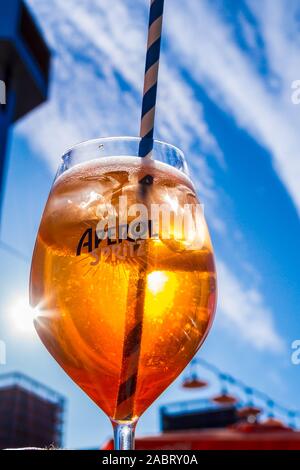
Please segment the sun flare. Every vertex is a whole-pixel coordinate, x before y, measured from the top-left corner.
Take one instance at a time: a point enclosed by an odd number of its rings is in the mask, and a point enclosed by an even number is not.
[[[152,294],[156,294],[163,290],[164,286],[168,279],[167,275],[164,273],[160,271],[156,271],[149,274],[148,273],[147,279],[147,283],[148,287]]]
[[[29,301],[27,297],[18,297],[12,304],[10,310],[10,318],[12,322],[14,327],[21,332],[26,333],[30,333],[34,331],[34,327],[33,322],[37,315],[37,309],[30,306]]]

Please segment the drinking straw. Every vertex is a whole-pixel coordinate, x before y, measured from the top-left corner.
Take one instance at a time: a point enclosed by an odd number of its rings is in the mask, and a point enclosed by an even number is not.
[[[151,154],[153,147],[154,128],[156,104],[158,75],[159,69],[159,62],[161,46],[161,41],[163,14],[164,0],[151,0],[148,31],[147,51],[145,69],[142,107],[140,133],[141,140],[139,148],[139,157],[145,157]]]
[[[129,277],[129,281],[128,292],[134,292],[134,298],[128,298],[127,301],[128,308],[125,323],[125,337],[123,347],[123,352],[121,372],[115,415],[115,420],[131,420],[135,416],[134,401],[137,385],[139,363],[141,347],[144,307],[147,279],[148,253],[148,244],[146,241],[146,253],[143,262],[139,265],[137,274]],[[153,148],[154,127],[159,63],[163,14],[164,0],[151,0],[148,33],[147,49],[144,82],[140,132],[141,140],[139,146],[139,155],[144,161],[151,156]],[[149,190],[153,182],[153,177],[147,174],[139,180],[139,194],[144,203],[147,203]],[[129,315],[130,305],[133,301],[134,309],[133,315]],[[143,173],[143,164],[141,167],[141,173]]]

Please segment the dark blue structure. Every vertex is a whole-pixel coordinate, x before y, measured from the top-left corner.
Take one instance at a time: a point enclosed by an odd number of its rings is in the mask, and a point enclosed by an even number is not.
[[[182,402],[171,403],[160,408],[161,431],[166,432],[184,430],[199,429],[222,428],[232,425],[238,422],[239,420],[236,407],[234,405],[226,406],[221,406],[208,399],[201,399]]]
[[[0,80],[4,80],[6,87],[6,104],[0,106],[0,215],[1,211],[4,189],[5,157],[8,133],[10,125],[46,100],[49,82],[50,52],[32,16],[23,0],[0,0]]]

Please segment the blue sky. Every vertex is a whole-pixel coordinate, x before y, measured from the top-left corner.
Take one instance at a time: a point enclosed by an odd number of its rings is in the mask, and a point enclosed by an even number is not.
[[[219,282],[219,303],[215,324],[200,354],[222,369],[271,394],[275,399],[291,408],[300,408],[298,395],[300,368],[291,363],[291,342],[300,338],[299,314],[300,240],[300,169],[299,150],[300,107],[291,102],[292,82],[300,78],[300,0],[289,0],[289,9],[284,0],[186,0],[183,9],[181,0],[166,0],[156,128],[156,137],[179,146],[185,153],[205,211],[216,253]],[[16,247],[30,259],[41,214],[61,155],[67,148],[80,141],[101,136],[138,134],[147,26],[148,4],[147,0],[85,0],[28,0],[53,53],[52,77],[49,101],[18,123],[12,131],[10,143],[10,158],[1,239]],[[63,373],[40,343],[34,332],[25,333],[17,328],[12,306],[17,298],[27,296],[29,264],[1,250],[0,338],[7,343],[7,366],[0,366],[0,371],[21,370],[68,396],[66,445],[73,447],[97,446],[110,435],[110,424],[104,416]],[[138,430],[143,434],[158,431],[158,406],[164,403],[213,393],[218,384],[199,394],[182,391],[179,382],[174,384],[142,418]]]

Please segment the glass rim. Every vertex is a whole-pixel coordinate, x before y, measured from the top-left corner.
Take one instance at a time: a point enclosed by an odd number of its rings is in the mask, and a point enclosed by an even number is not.
[[[64,161],[67,156],[73,151],[83,147],[88,144],[92,144],[104,142],[127,141],[139,142],[143,138],[134,136],[113,136],[111,137],[101,137],[82,141],[76,144],[65,151],[61,158]],[[183,151],[176,146],[168,143],[164,141],[156,139],[153,139],[154,144],[158,144],[162,146],[166,146],[173,150],[181,156],[185,162],[185,156]],[[139,157],[142,158],[144,157]]]

